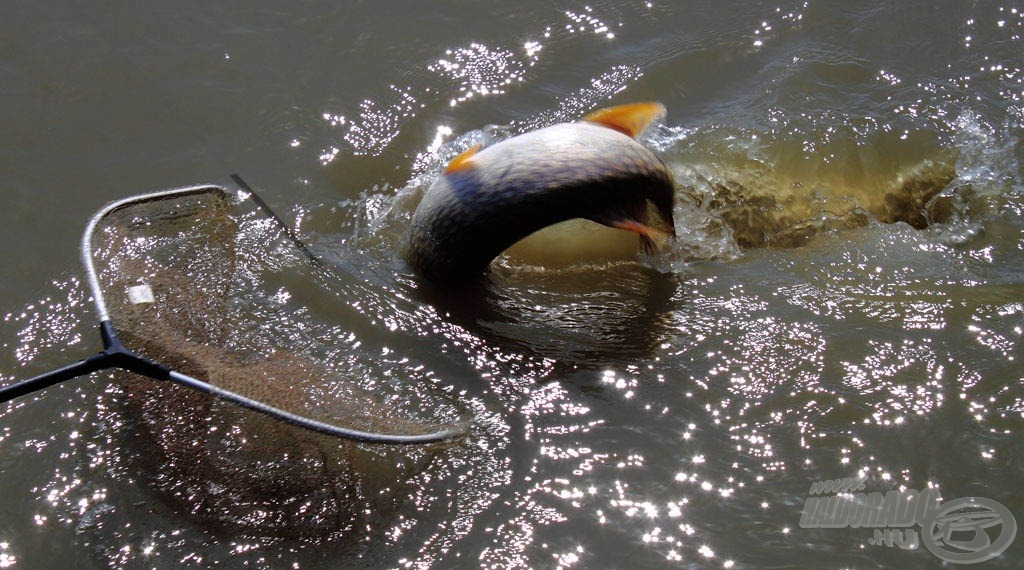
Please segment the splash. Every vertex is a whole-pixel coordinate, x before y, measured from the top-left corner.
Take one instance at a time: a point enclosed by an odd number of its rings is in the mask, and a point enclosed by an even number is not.
[[[955,153],[942,147],[928,132],[917,133],[914,142],[903,143],[896,136],[875,135],[869,143],[857,143],[850,137],[834,136],[826,146],[809,155],[804,148],[785,139],[762,135],[747,129],[711,127],[681,132],[663,131],[657,143],[675,173],[681,200],[691,212],[700,212],[727,226],[736,244],[742,249],[797,246],[820,234],[863,226],[874,220],[886,223],[903,222],[918,228],[926,227],[925,206],[955,178]]]

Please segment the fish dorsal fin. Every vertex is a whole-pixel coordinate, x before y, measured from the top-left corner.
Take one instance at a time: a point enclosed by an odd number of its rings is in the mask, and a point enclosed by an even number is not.
[[[469,161],[481,148],[481,144],[476,144],[452,159],[445,168],[444,173],[448,174],[462,170],[470,166]]]
[[[653,121],[666,113],[666,109],[662,104],[654,102],[645,102],[620,105],[598,110],[584,116],[582,120],[608,127],[635,138]]]

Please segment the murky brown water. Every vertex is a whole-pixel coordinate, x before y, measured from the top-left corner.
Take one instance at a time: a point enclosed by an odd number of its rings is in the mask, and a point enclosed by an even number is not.
[[[109,199],[198,182],[227,183],[228,172],[242,172],[335,270],[332,277],[261,283],[265,299],[289,298],[263,332],[282,343],[301,342],[330,370],[404,403],[446,395],[475,418],[463,444],[409,460],[390,487],[354,491],[374,496],[357,524],[314,509],[298,533],[272,511],[300,492],[287,486],[290,463],[265,470],[225,460],[209,480],[161,461],[160,442],[143,436],[124,388],[101,373],[7,405],[0,411],[0,567],[29,568],[377,568],[564,567],[597,568],[932,568],[942,562],[928,550],[875,545],[870,528],[801,528],[801,512],[813,482],[864,474],[868,491],[938,488],[945,501],[976,495],[1000,502],[1024,525],[1022,457],[1024,293],[1024,2],[715,2],[684,6],[666,2],[521,3],[125,3],[33,3],[14,0],[0,19],[0,171],[4,318],[0,328],[0,381],[11,382],[91,354],[100,342],[77,256],[78,238],[89,215]],[[416,283],[393,249],[420,195],[450,158],[472,144],[575,118],[608,103],[662,101],[670,114],[642,138],[676,175],[678,243],[650,259],[537,267],[518,259],[499,260],[484,291],[454,299]],[[1024,543],[1021,538],[983,568],[1019,568]],[[223,497],[262,501],[257,516]]]

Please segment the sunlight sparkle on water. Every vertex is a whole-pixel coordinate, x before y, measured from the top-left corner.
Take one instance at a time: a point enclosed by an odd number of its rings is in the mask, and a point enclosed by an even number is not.
[[[17,557],[8,552],[10,546],[8,542],[0,542],[0,568],[8,568],[14,566],[17,562]]]
[[[444,56],[428,66],[429,70],[449,78],[457,82],[459,86],[459,94],[450,100],[450,105],[455,106],[475,96],[501,95],[514,83],[524,81],[527,67],[531,66],[537,59],[540,46],[537,42],[527,42],[526,47],[526,61],[519,59],[512,51],[501,48],[492,48],[480,43],[473,43],[466,47],[447,50]]]
[[[586,5],[584,13],[580,13],[566,10],[565,14],[572,23],[566,25],[566,30],[571,33],[578,32],[582,33],[589,29],[593,34],[602,35],[609,39],[614,39],[615,33],[610,31],[609,26],[600,19],[593,15],[592,7]]]

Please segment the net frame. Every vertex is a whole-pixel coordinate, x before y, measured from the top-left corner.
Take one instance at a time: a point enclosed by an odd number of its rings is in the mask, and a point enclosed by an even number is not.
[[[131,196],[110,203],[98,210],[88,221],[81,239],[80,252],[87,282],[100,323],[99,327],[104,350],[88,358],[0,389],[0,403],[28,394],[65,381],[105,369],[119,368],[157,380],[166,380],[290,424],[325,435],[366,443],[407,445],[412,444],[430,444],[454,439],[466,434],[466,425],[462,422],[429,433],[413,434],[385,433],[348,428],[308,417],[275,407],[181,372],[138,354],[122,345],[105,298],[94,259],[93,238],[103,219],[119,210],[146,202],[209,193],[213,193],[230,200],[232,193],[220,186],[208,184],[182,187]],[[240,189],[234,193],[243,199],[249,199],[271,218],[284,233],[313,264],[320,265],[319,260],[291,230],[247,184],[236,175],[231,176]]]

